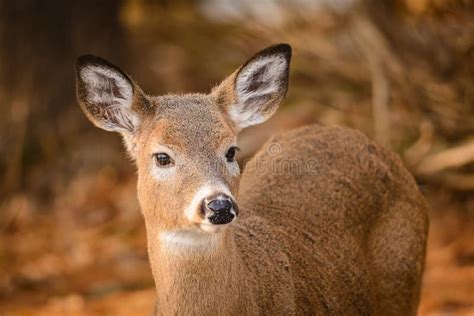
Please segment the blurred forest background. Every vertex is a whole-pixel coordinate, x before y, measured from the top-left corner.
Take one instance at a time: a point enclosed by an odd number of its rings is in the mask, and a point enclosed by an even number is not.
[[[352,126],[399,153],[418,181],[432,208],[426,272],[424,278],[420,315],[474,315],[474,1],[468,0],[174,0],[70,1],[0,0],[0,315],[150,315],[154,291],[147,258],[144,226],[136,198],[134,169],[123,153],[119,137],[92,127],[75,102],[74,60],[78,55],[89,53],[99,55],[121,66],[150,94],[193,92],[206,92],[257,51],[273,43],[286,42],[292,44],[294,53],[288,97],[281,109],[268,123],[245,131],[240,141],[241,159],[250,156],[272,133],[314,122]]]

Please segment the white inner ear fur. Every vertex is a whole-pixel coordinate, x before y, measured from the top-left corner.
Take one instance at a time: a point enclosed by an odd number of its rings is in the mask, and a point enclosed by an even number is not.
[[[102,109],[102,113],[105,119],[102,123],[104,124],[103,128],[112,131],[133,131],[137,127],[139,119],[137,115],[132,111],[133,95],[133,88],[128,80],[120,73],[111,69],[95,65],[90,65],[82,68],[80,72],[81,77],[87,88],[87,102],[91,104],[96,105]]]
[[[276,108],[272,109],[266,113],[262,113],[264,109],[259,108],[265,104],[264,95],[279,94],[282,87],[282,78],[289,64],[283,55],[272,55],[259,58],[246,65],[239,74],[236,80],[236,87],[237,103],[231,106],[229,114],[236,125],[241,129],[251,125],[262,123],[272,115]],[[257,79],[261,83],[263,87],[252,90],[253,76],[264,69]],[[251,104],[254,98],[254,104]]]

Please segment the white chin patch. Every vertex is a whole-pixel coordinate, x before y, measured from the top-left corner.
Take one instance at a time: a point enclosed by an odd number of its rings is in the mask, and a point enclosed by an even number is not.
[[[219,234],[210,234],[205,232],[193,231],[186,231],[173,231],[163,232],[159,234],[160,241],[164,248],[172,251],[181,250],[197,249],[206,250],[210,250],[217,246],[221,239]]]

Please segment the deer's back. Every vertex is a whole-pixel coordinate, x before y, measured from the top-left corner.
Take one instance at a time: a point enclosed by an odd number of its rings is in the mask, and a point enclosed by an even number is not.
[[[264,279],[280,280],[286,283],[280,290],[288,303],[294,300],[294,308],[299,312],[315,312],[365,314],[373,312],[379,294],[370,263],[373,258],[372,239],[383,238],[384,233],[373,229],[387,217],[404,217],[402,222],[407,224],[406,230],[420,229],[420,239],[407,242],[419,245],[423,252],[426,232],[426,216],[424,202],[411,175],[405,170],[397,156],[378,146],[362,134],[351,129],[332,127],[309,126],[272,138],[247,165],[243,174],[239,195],[242,217],[237,228],[237,242],[245,260],[259,258],[262,272],[249,265],[249,269]],[[405,212],[398,214],[391,206],[401,199],[412,206]],[[272,300],[276,289],[263,285],[261,300]],[[394,257],[405,255],[394,253]]]

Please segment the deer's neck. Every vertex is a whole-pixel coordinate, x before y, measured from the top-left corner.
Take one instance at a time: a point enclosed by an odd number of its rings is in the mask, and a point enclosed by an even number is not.
[[[180,231],[181,232],[161,232],[155,237],[148,235],[150,260],[157,289],[158,301],[158,314],[228,314],[252,306],[252,302],[245,300],[252,300],[253,289],[249,287],[248,274],[240,258],[231,232],[227,231],[217,234],[200,233]],[[243,314],[250,311],[242,310]]]

